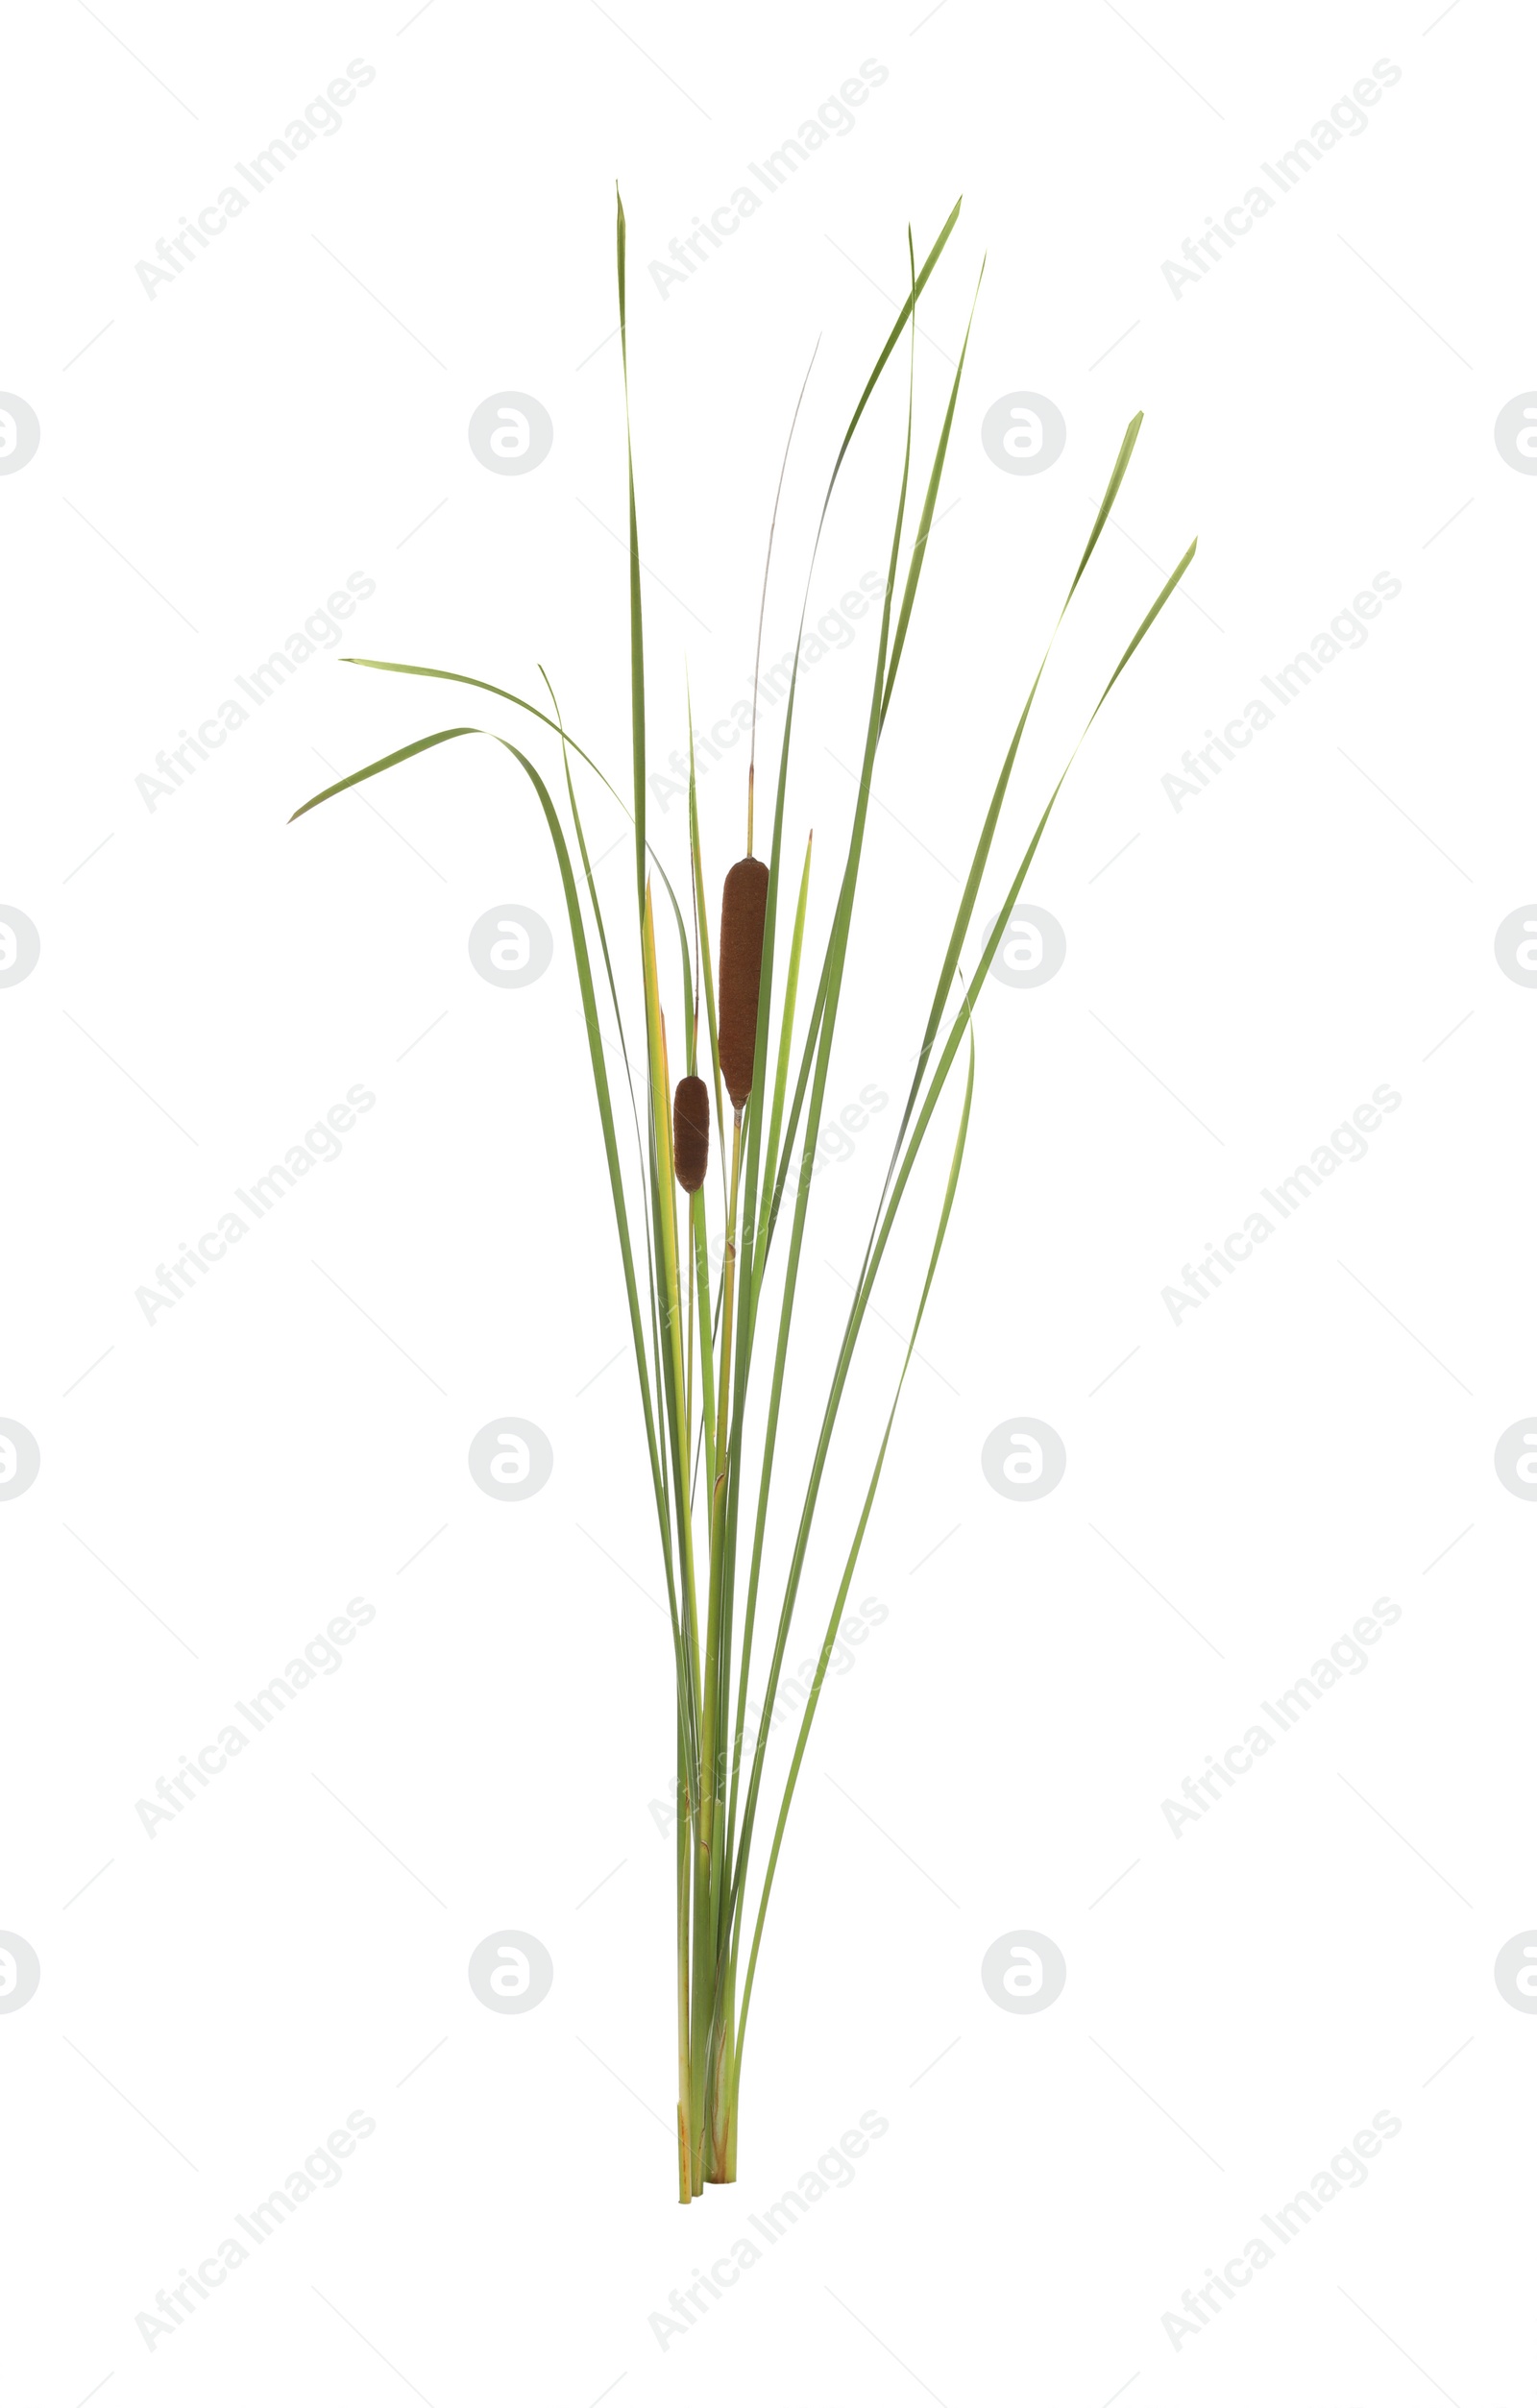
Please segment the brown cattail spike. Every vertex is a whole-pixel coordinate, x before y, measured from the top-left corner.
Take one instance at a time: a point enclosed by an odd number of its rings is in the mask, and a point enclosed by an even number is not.
[[[750,855],[733,864],[724,880],[720,922],[719,1021],[720,1066],[734,1107],[740,1112],[751,1093],[756,1041],[759,991],[768,878],[768,863]]]
[[[685,1192],[692,1194],[703,1184],[708,1165],[710,1126],[708,1089],[701,1078],[688,1075],[676,1083],[673,1111],[673,1155],[676,1180]]]

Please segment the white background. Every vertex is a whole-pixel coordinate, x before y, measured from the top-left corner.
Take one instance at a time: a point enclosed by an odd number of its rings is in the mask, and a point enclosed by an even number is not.
[[[36,410],[41,443],[1,480],[6,716],[3,902],[30,915],[41,956],[1,994],[8,1173],[0,1412],[37,1434],[41,1472],[4,1514],[0,1926],[25,1936],[43,1979],[0,2022],[8,2389],[27,2402],[1452,2399],[1524,2396],[1536,2023],[1511,2010],[1492,1960],[1532,1924],[1531,1522],[1493,1468],[1497,1440],[1533,1403],[1529,1093],[1535,993],[1501,973],[1494,931],[1537,891],[1526,742],[1536,489],[1500,457],[1498,411],[1536,381],[1525,240],[1529,20],[1492,6],[230,12],[118,0],[17,20],[3,131],[8,299],[0,383]],[[1047,985],[988,984],[961,1195],[854,1593],[883,1601],[853,1669],[829,1684],[790,1828],[743,2080],[741,2181],[684,2213],[672,2196],[672,1857],[651,1814],[672,1767],[671,1675],[628,1339],[565,916],[547,835],[506,756],[463,742],[286,825],[335,773],[465,717],[517,735],[517,714],[452,690],[340,668],[338,652],[452,666],[531,694],[544,663],[581,741],[628,781],[623,445],[613,272],[613,182],[631,239],[632,375],[653,768],[748,690],[767,517],[801,374],[821,341],[786,488],[767,649],[791,644],[818,499],[899,298],[959,192],[958,230],[920,310],[915,399],[923,474],[987,253],[941,510],[875,789],[828,1116],[871,1084],[893,1100],[815,1188],[772,1570],[976,825],[1129,418],[1148,414],[1121,500],[1052,660],[998,838],[979,919],[991,909],[1121,645],[1195,532],[1187,583],[1117,689],[1067,785],[1028,889],[1062,922],[1066,961]],[[942,1165],[918,1183],[845,1414],[791,1660],[813,1653],[899,1360]],[[814,828],[818,946],[850,816],[875,629],[869,619],[801,687],[787,849]],[[1160,1809],[1384,1593],[1403,1614],[1368,1667],[1177,1837]],[[134,1812],[355,1594],[378,1608],[331,1674],[151,1838]],[[841,481],[812,587],[818,613],[885,566],[908,353],[900,353]],[[148,1323],[134,1292],[360,1083],[376,1107],[192,1293]],[[324,2191],[152,2350],[134,2325],[354,2109],[378,2128]],[[345,632],[152,811],[134,784],[354,572],[376,587]],[[799,2226],[665,2350],[647,2321],[872,2109],[890,2128]],[[1378,573],[1403,592],[1288,710],[1179,812],[1161,784]],[[151,298],[136,264],[357,59],[376,70],[271,190]],[[1378,2113],[1403,2131],[1251,2285],[1176,2349],[1162,2322]],[[1289,1222],[1177,1324],[1160,1294],[1383,1084],[1403,1098]],[[1210,272],[1175,297],[1161,268],[1383,60],[1402,70],[1367,114]],[[887,80],[718,253],[664,298],[647,271],[874,60]],[[535,2013],[489,2014],[466,1979],[472,1948],[505,1927],[549,1948],[555,1986]],[[553,1476],[504,1511],[470,1483],[470,1439],[514,1413],[548,1432]],[[472,410],[505,389],[539,398],[555,428],[535,473],[487,474],[466,439]],[[984,1439],[1028,1414],[1062,1435],[1067,1473],[1049,1497],[1018,1503],[982,1479]],[[979,1978],[1002,1934],[1046,1933],[1067,1963],[1061,2000],[1038,2015],[1001,2013]],[[985,409],[1022,388],[1051,397],[1067,447],[1046,473],[1013,476],[988,457]],[[469,929],[520,903],[554,930],[548,975],[522,989],[481,980]],[[742,845],[742,750],[700,785],[711,893]],[[634,898],[621,841],[598,873],[612,926]],[[626,824],[587,778],[595,852]],[[772,791],[780,715],[766,712],[759,786]]]

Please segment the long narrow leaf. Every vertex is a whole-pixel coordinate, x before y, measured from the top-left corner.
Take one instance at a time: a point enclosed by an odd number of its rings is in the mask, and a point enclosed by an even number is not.
[[[813,839],[808,833],[806,855],[793,922],[781,1012],[781,1034],[763,1174],[765,1191],[774,1191],[778,1150],[793,1034],[808,896]],[[768,1232],[765,1228],[753,1233],[748,1277],[754,1296],[759,1287]],[[786,1144],[793,1147],[793,1130]]]
[[[641,1132],[628,1049],[601,908],[577,801],[560,709],[549,681],[541,669],[562,736],[562,759],[571,812],[598,937],[622,1051],[641,1173],[652,1348],[656,1397],[661,1397],[660,1322],[652,1245],[647,1150]]]
[[[966,936],[999,817],[1028,720],[1058,634],[1103,531],[1125,476],[1142,423],[1140,411],[1130,422],[1090,533],[1021,711],[981,830],[938,978],[911,1085],[894,1139],[888,1183],[895,1165],[927,1067],[936,1033]]]
[[[720,1163],[723,1207],[725,1203],[725,1121],[719,1053],[718,1017],[709,920],[702,868],[702,857],[698,825],[695,749],[691,708],[689,733],[689,809],[690,853],[698,928],[710,1057],[716,1109],[716,1149]]]
[[[853,1303],[824,1413],[789,1571],[742,1819],[740,1849],[734,1862],[733,1915],[740,1920],[743,1880],[750,1842],[766,1745],[785,1648],[836,1418],[867,1303],[908,1180],[964,1029],[968,1027],[977,993],[1005,933],[1011,913],[1065,780],[1104,703],[1192,560],[1196,547],[1193,542],[1137,628],[1101,694],[1053,791],[987,943],[915,1123],[907,1151],[884,1209]]]
[[[646,736],[644,653],[639,547],[629,402],[625,264],[626,260],[626,224],[622,204],[616,187],[617,228],[616,241],[622,381],[624,403],[628,504],[632,757],[638,911],[645,917],[646,809]]]
[[[820,1027],[803,1150],[801,1175],[794,1204],[762,1452],[741,1652],[737,1732],[743,1728],[774,1455],[809,1194],[811,1159],[819,1124],[836,1023],[880,727],[890,630],[892,598],[911,474],[915,343],[916,274],[909,233],[910,281],[914,333],[909,354],[909,392],[903,465],[881,620],[862,766],[843,873],[824,960]],[[734,1747],[732,1792],[728,1822],[732,1888],[726,1918],[732,1927],[739,1920],[743,1874],[750,1842],[767,1739],[767,1718],[760,1726],[737,1842],[740,1751]],[[770,1688],[776,1679],[789,1621],[782,1616],[770,1676]],[[757,1078],[760,1093],[767,1033],[760,1024]],[[779,815],[776,808],[775,844],[779,838]],[[734,1434],[733,1452],[738,1453],[741,1440]],[[740,1430],[742,1400],[739,1393],[737,1410]]]
[[[840,473],[868,401],[957,221],[961,206],[959,199],[918,271],[911,279],[910,289],[851,417],[828,480],[809,560],[782,731],[767,897],[753,1090],[761,1098],[767,1066],[785,799],[802,646],[816,560]],[[754,1282],[747,1281],[739,1319],[731,1456],[740,1465],[758,1299]],[[741,1480],[732,1480],[727,1502],[724,1580],[725,1617],[723,1662],[729,1671],[734,1635],[736,1566]],[[744,1630],[727,1838],[728,1875],[737,1821],[738,1791],[735,1765],[740,1760],[755,1594],[753,1583]],[[744,1226],[749,1235],[748,1263],[756,1263],[762,1113],[752,1113],[744,1180]],[[884,673],[895,550],[883,605],[879,676]],[[820,1029],[827,970],[825,957],[813,1030]],[[911,454],[911,366],[907,447]],[[771,1436],[762,1457],[766,1469],[771,1457]],[[761,1558],[761,1538],[755,1540],[754,1562]],[[805,1084],[797,1082],[796,1114]],[[907,465],[904,461],[903,499],[905,504]]]
[[[906,586],[892,640],[881,712],[883,723],[889,710],[926,553],[964,372],[981,280],[980,272],[968,319],[914,543]]]
[[[965,1147],[974,1085],[976,1046],[971,1038],[965,1092],[941,1210],[923,1284],[887,1423],[837,1593],[791,1763],[765,1873],[742,1998],[736,2036],[737,2066],[740,2071],[754,1978],[768,1902],[794,1789],[879,1484],[897,1410],[948,1227]]]
[[[473,727],[461,726],[444,730],[416,741],[344,777],[309,798],[291,815],[289,824],[328,799],[436,746],[463,736],[484,732]]]
[[[623,800],[599,767],[567,732],[557,718],[550,719],[535,706],[517,694],[489,682],[462,673],[423,666],[365,659],[358,656],[340,656],[342,665],[359,666],[378,671],[424,677],[469,686],[505,699],[556,732],[600,779],[619,801]]]
[[[443,742],[464,735],[488,734],[519,762],[536,791],[555,851],[571,930],[626,1293],[669,1596],[679,1699],[683,1699],[688,1775],[691,1797],[698,1794],[698,1753],[697,1694],[684,1644],[671,1539],[671,1520],[650,1385],[647,1373],[646,1347],[609,1087],[585,930],[569,851],[549,791],[533,763],[509,740],[488,731],[466,727],[439,731],[349,775],[308,800],[291,815],[293,821],[326,800]]]

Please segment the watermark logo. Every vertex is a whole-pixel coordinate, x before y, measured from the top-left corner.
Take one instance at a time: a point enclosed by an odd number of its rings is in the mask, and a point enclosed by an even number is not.
[[[1189,2338],[1197,2337],[1256,2276],[1274,2263],[1281,2250],[1292,2245],[1328,2205],[1348,2190],[1359,2190],[1371,2177],[1371,2163],[1403,2129],[1402,2118],[1386,2109],[1378,2111],[1304,2187],[1273,2213],[1262,2212],[1257,2219],[1271,2237],[1253,2234],[1220,2271],[1208,2265],[1206,2284],[1190,2286],[1183,2293],[1179,2308],[1165,2313],[1159,2322],[1177,2355]]]
[[[1351,95],[1342,95],[1330,111],[1275,161],[1261,160],[1260,171],[1270,186],[1256,181],[1238,202],[1225,210],[1220,224],[1208,213],[1204,231],[1181,244],[1183,260],[1164,259],[1161,272],[1176,303],[1182,300],[1183,286],[1196,284],[1229,252],[1279,205],[1342,139],[1357,137],[1370,128],[1366,111],[1403,79],[1403,70],[1386,58],[1375,61],[1371,74],[1356,80]]]
[[[482,1491],[497,1501],[521,1501],[544,1487],[553,1471],[553,1451],[549,1440],[534,1423],[512,1417],[502,1417],[486,1424],[472,1441],[468,1458],[471,1474]]]
[[[134,1298],[150,1326],[156,1326],[159,1316],[188,1295],[218,1262],[317,1164],[336,1160],[342,1153],[341,1140],[377,1103],[374,1093],[358,1082],[311,1128],[260,1176],[232,1192],[244,1210],[225,1209],[215,1228],[206,1231],[192,1244],[183,1243],[171,1264],[158,1264],[154,1281],[140,1284]]]
[[[807,1168],[804,1154],[797,1154],[793,1169],[787,1174],[787,1194],[793,1195],[827,1168],[852,1159],[858,1136],[866,1131],[872,1118],[888,1107],[889,1094],[872,1082],[861,1088],[858,1099],[845,1105],[837,1116],[822,1125]],[[714,1274],[719,1277],[724,1262],[725,1238],[723,1229],[717,1229],[709,1253]],[[739,1241],[744,1246],[751,1232],[744,1227]]]
[[[1494,425],[1494,439],[1497,450],[1509,466],[1523,474],[1537,474],[1537,392],[1525,392],[1513,397],[1499,413]],[[0,468],[8,464],[0,460]]]
[[[136,260],[134,270],[149,302],[155,303],[159,285],[169,285],[266,191],[305,151],[340,131],[344,122],[340,112],[378,78],[376,67],[359,58],[349,61],[344,74],[330,80],[324,96],[317,93],[298,117],[249,160],[235,160],[233,180],[198,211],[195,222],[183,212],[177,231],[157,241],[154,257]]]
[[[1167,1283],[1159,1293],[1175,1326],[1217,1293],[1220,1286],[1305,1203],[1343,1163],[1363,1160],[1369,1150],[1367,1138],[1380,1128],[1384,1117],[1399,1109],[1403,1098],[1384,1082],[1338,1126],[1291,1173],[1257,1192],[1270,1211],[1250,1210],[1241,1228],[1231,1231],[1220,1245],[1208,1240],[1204,1258],[1182,1267],[1182,1283]]]
[[[1225,1749],[1221,1761],[1208,1752],[1205,1769],[1182,1782],[1183,1798],[1164,1797],[1160,1808],[1174,1839],[1182,1839],[1183,1825],[1195,1823],[1277,1744],[1278,1737],[1296,1728],[1329,1690],[1370,1667],[1366,1650],[1401,1620],[1403,1608],[1385,1593],[1375,1600],[1372,1610],[1356,1617],[1350,1633],[1341,1635],[1290,1688],[1279,1693],[1277,1700],[1261,1699],[1259,1709],[1271,1727],[1257,1715],[1239,1739]]]
[[[1066,441],[1065,420],[1055,402],[1039,393],[1017,391],[1002,395],[984,415],[981,428],[983,448],[996,466],[1012,474],[1032,474],[1049,469],[1061,454]]]
[[[1502,920],[1495,933],[1494,947],[1497,961],[1504,974],[1518,984],[1537,987],[1537,903],[1517,909]],[[3,914],[0,914],[0,948],[3,948]]]
[[[179,742],[157,752],[153,769],[136,775],[135,791],[153,815],[160,798],[172,796],[220,746],[320,651],[333,651],[342,639],[342,625],[377,590],[376,581],[361,571],[349,573],[343,586],[330,593],[283,642],[282,645],[245,674],[235,673],[232,681],[246,700],[228,694],[195,731],[183,726]]]
[[[753,2232],[742,2232],[729,2243],[729,2254],[723,2253],[706,2271],[695,2265],[693,2282],[671,2291],[665,2307],[647,2318],[649,2329],[664,2355],[674,2339],[682,2337],[749,2271],[764,2259],[767,2251],[789,2236],[820,2201],[853,2183],[860,2160],[890,2130],[889,2119],[874,2109],[865,2111],[835,2146],[829,2148],[777,2200],[745,2218]]]
[[[690,232],[671,239],[666,259],[652,258],[647,268],[655,287],[665,303],[672,286],[684,284],[738,231],[830,140],[844,137],[857,128],[853,109],[864,106],[874,91],[890,80],[888,67],[871,57],[861,63],[858,74],[844,80],[837,95],[830,94],[817,109],[761,161],[748,160],[742,182],[710,214],[708,223],[695,212]]]
[[[1392,572],[1382,571],[1331,618],[1327,630],[1320,630],[1291,661],[1278,667],[1277,675],[1261,674],[1258,680],[1271,700],[1253,695],[1222,729],[1207,728],[1205,746],[1186,749],[1178,769],[1162,775],[1162,791],[1176,813],[1183,812],[1184,799],[1196,796],[1276,719],[1279,711],[1289,707],[1345,650],[1357,651],[1369,641],[1371,622],[1403,592],[1403,583]]]
[[[137,2332],[152,2355],[163,2339],[174,2335],[221,2286],[282,2227],[317,2192],[336,2187],[343,2178],[345,2162],[378,2128],[376,2118],[359,2109],[353,2111],[266,2198],[232,2218],[243,2239],[229,2231],[194,2271],[183,2265],[179,2280],[157,2291],[152,2308],[141,2311],[134,2320]]]
[[[874,1593],[862,1598],[858,1611],[845,1609],[828,1666],[829,1677],[842,1677],[852,1670],[859,1660],[857,1651],[890,1617],[890,1607]],[[798,1722],[817,1681],[818,1660],[808,1656],[793,1674],[787,1661],[776,1688],[773,1707],[768,1717],[768,1731],[775,1731],[792,1715]],[[687,1808],[686,1788],[671,1765],[647,1806],[660,1837],[671,1838]],[[748,1695],[744,1732],[744,1761],[750,1763],[764,1719],[762,1702]],[[726,1779],[731,1756],[730,1744],[722,1744],[719,1759],[720,1777]]]
[[[0,2014],[16,2011],[25,2007],[37,1991],[40,1977],[40,1964],[36,1952],[27,1940],[15,1933],[0,1930]]]
[[[40,933],[29,916],[14,907],[0,905],[0,986],[15,985],[24,980],[37,965],[40,951]]]
[[[552,421],[541,401],[525,392],[507,391],[493,394],[480,402],[469,421],[468,436],[471,450],[485,468],[501,475],[522,474],[536,469],[549,453],[553,438]]]
[[[549,967],[553,956],[553,938],[549,927],[538,913],[522,905],[507,904],[483,913],[470,930],[468,953],[477,973],[491,984],[505,987],[523,986],[537,981]]]
[[[995,2005],[1010,2013],[1037,2013],[1049,2007],[1061,1996],[1066,1981],[1066,1962],[1060,1948],[1048,1936],[1035,1931],[1014,1931],[1004,1934],[992,1943],[984,1956],[981,1970],[983,1986]]]
[[[345,1659],[342,1652],[376,1617],[377,1609],[369,1599],[357,1594],[287,1665],[250,1699],[235,1700],[230,1718],[211,1740],[199,1748],[195,1762],[183,1752],[177,1772],[158,1779],[153,1796],[137,1798],[134,1809],[149,1841],[156,1840],[159,1825],[171,1822],[229,1765],[252,1744],[252,1739],[273,1726],[305,1689],[339,1670]]]
[[[40,427],[36,412],[23,398],[9,392],[0,392],[0,474],[16,473],[25,467],[37,452],[40,438]]]
[[[549,1993],[553,1980],[553,1962],[543,1943],[530,1934],[510,1930],[491,1934],[478,1944],[470,1957],[468,1971],[470,1985],[483,2006],[499,2013],[524,2013],[537,2007]]]
[[[1035,905],[1016,904],[989,968],[989,974],[1005,984],[1021,988],[1041,985],[1057,974],[1065,960],[1066,940],[1064,930],[1053,914]],[[985,941],[991,936],[999,915],[993,915],[984,932]]]
[[[1504,1432],[1496,1446],[1494,1459],[1497,1476],[1511,1494],[1525,1501],[1537,1501],[1537,1414],[1517,1422]],[[0,1424],[1,1431],[12,1425]]]
[[[40,1468],[40,1453],[37,1440],[25,1426],[12,1420],[0,1418],[0,1502],[11,1501],[31,1487],[37,1478]]]
[[[762,661],[756,685],[760,718],[786,705],[797,673],[803,677],[831,656],[849,648],[857,641],[858,625],[884,598],[887,580],[884,571],[873,569],[861,573],[857,584],[844,591],[836,606],[824,609],[814,625],[806,625],[798,645],[778,659]],[[695,776],[700,784],[730,750],[751,736],[755,681],[751,669],[743,671],[742,691],[726,716],[693,728]],[[656,805],[666,814],[673,798],[686,801],[690,766],[687,752],[676,746],[669,756],[670,775],[655,769],[649,772],[650,792]]]
[[[984,1476],[995,1491],[1012,1501],[1034,1501],[1057,1488],[1066,1472],[1066,1450],[1062,1440],[1054,1428],[1040,1420],[1015,1416],[998,1425],[986,1440],[980,1455]]]
[[[1494,1976],[1497,1988],[1509,2006],[1524,2013],[1537,2013],[1537,1931],[1527,1931],[1513,1935],[1500,1949],[1495,1960]],[[0,1946],[4,1945],[4,1935],[0,1935]]]

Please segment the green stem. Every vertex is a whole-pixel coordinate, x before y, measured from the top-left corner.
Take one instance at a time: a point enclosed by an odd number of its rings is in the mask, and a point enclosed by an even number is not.
[[[680,1707],[677,1739],[677,1834],[676,1871],[678,2051],[678,2104],[679,2203],[690,2204],[693,2193],[690,2120],[692,2109],[690,2036],[688,1856],[691,1819],[688,1810],[684,1739]]]
[[[712,2086],[710,2126],[704,2177],[711,2183],[728,2183],[736,2180],[737,2127],[737,2090],[735,2015],[735,1963],[728,1965],[722,1979],[723,1995],[717,2001],[717,2019],[720,2029],[718,2053]]]
[[[715,1810],[720,1787],[718,1732],[720,1728],[721,1604],[728,1466],[731,1350],[736,1289],[737,1228],[742,1154],[743,1114],[734,1114],[731,1178],[727,1218],[721,1326],[720,1375],[717,1398],[716,1472],[711,1500],[709,1589],[705,1655],[700,1693],[700,1799],[695,1859],[693,2007],[693,2128],[695,2189],[702,2187],[711,2104],[711,2030],[716,2004],[718,1930],[721,1892],[720,1862]]]
[[[715,1399],[707,1227],[704,1195],[702,1185],[690,1198],[690,1230],[693,1249],[692,1274],[696,1288],[700,1374],[700,1409],[699,1423],[708,1485],[713,1495],[715,1475]],[[691,1505],[694,1485],[691,1479]]]
[[[731,1180],[726,1234],[721,1328],[721,1370],[717,1399],[716,1474],[712,1492],[710,1575],[706,1657],[701,1698],[701,1745],[704,1766],[701,1776],[702,1836],[708,1848],[714,1837],[713,1809],[719,1784],[716,1763],[720,1674],[720,1611],[724,1507],[727,1483],[730,1398],[730,1362],[735,1308],[737,1255],[737,1223],[741,1168],[743,1115],[740,1110],[734,1114]]]
[[[687,1332],[687,1363],[684,1423],[684,1454],[686,1466],[692,1453],[695,1350],[695,1254],[692,1243],[692,1195],[686,1208],[690,1218],[687,1297],[685,1312],[685,1326]]]

